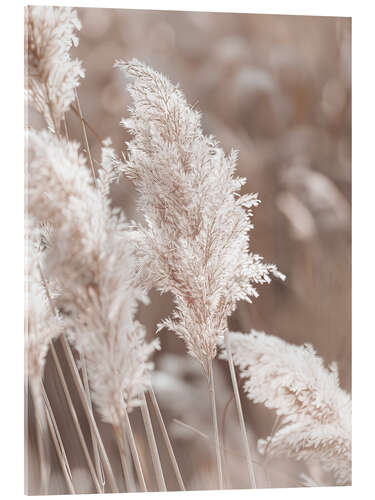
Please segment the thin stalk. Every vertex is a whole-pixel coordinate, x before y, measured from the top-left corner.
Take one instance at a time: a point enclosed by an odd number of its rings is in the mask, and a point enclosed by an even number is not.
[[[228,472],[228,468],[226,464],[227,457],[225,451],[226,451],[225,440],[225,424],[229,407],[232,402],[234,398],[234,393],[227,402],[224,408],[222,416],[221,428],[221,432],[223,451],[223,462],[224,478],[226,486],[229,490],[231,488],[231,484],[230,479]]]
[[[137,490],[136,484],[134,476],[133,463],[128,440],[124,426],[120,424],[118,427],[119,431],[121,434],[121,439],[120,444],[121,442],[124,457],[122,457],[120,452],[121,460],[124,460],[127,471],[127,477],[125,480],[128,482],[128,492],[136,492]],[[115,433],[117,440],[117,429]],[[125,473],[123,477],[125,478]]]
[[[129,470],[131,465],[128,464],[125,452],[125,444],[123,438],[122,432],[120,427],[113,425],[113,428],[116,439],[119,452],[120,456],[122,469],[125,483],[125,487],[127,492],[133,492],[137,490],[132,487],[131,483]]]
[[[209,436],[198,429],[178,419],[174,418],[173,422],[191,432],[199,437],[208,441],[210,445],[214,445],[211,441]],[[227,452],[243,460],[245,457],[242,455],[229,448],[223,446],[223,451]],[[259,463],[255,462],[253,462],[259,465],[262,465]]]
[[[101,462],[97,443],[95,437],[91,421],[89,421],[90,430],[92,442],[92,446],[94,455],[94,459],[97,477],[100,479],[101,485],[102,493],[104,493],[105,483],[105,476],[103,472],[103,467]],[[79,355],[80,359],[82,373],[82,377],[85,390],[87,398],[87,402],[92,413],[93,413],[93,410],[89,385],[86,363],[84,356],[80,353]],[[84,126],[83,122],[83,130],[86,143],[87,152],[91,167],[92,174],[94,183],[96,182],[95,174],[92,163],[91,154],[88,145],[87,137],[85,133]],[[81,126],[83,118],[76,90],[75,91],[75,95],[78,108],[79,112],[78,113],[81,119]],[[64,118],[65,132],[67,140],[69,140],[68,131],[66,121],[66,117],[64,113]]]
[[[96,473],[81,427],[74,406],[65,378],[63,371],[54,346],[52,342],[50,344],[50,348],[55,365],[60,381],[62,385],[67,404],[71,414],[73,422],[75,426],[82,449],[84,453],[87,464],[93,480],[97,492],[101,494],[102,489],[98,479]]]
[[[173,468],[179,485],[181,490],[185,491],[185,487],[183,481],[176,458],[172,447],[166,427],[153,389],[152,385],[148,391],[148,392],[161,429],[162,433]]]
[[[96,176],[89,145],[85,126],[86,120],[84,120],[81,109],[77,91],[75,89],[75,95],[78,111],[72,106],[74,110],[79,116],[87,154],[90,165],[94,185],[96,186]],[[98,444],[95,438],[92,422],[89,420],[90,431],[92,440],[92,445],[94,454],[94,458],[97,475],[101,482],[103,492],[104,494],[105,480],[105,476],[103,472],[103,466],[100,459]],[[92,414],[93,411],[86,364],[84,356],[80,354],[80,359],[81,363],[84,387],[86,392],[88,404]]]
[[[234,398],[234,393],[227,402],[224,408],[223,413],[221,425],[221,430],[223,447],[225,447],[226,438],[225,433],[225,424],[227,416],[227,415],[230,405],[232,402]]]
[[[50,341],[50,348],[55,366],[62,386],[69,410],[71,414],[74,425],[77,431],[78,437],[81,445],[96,489],[98,493],[101,493],[101,487],[97,477],[83,434],[75,409],[63,372],[58,356],[53,343]],[[49,291],[48,286],[41,268],[39,264],[38,266],[40,275],[52,313],[56,316],[56,310]]]
[[[45,83],[44,82],[44,86],[46,94],[47,99],[47,103],[50,113],[51,118],[53,123],[53,126],[55,134],[60,141],[61,137],[60,132],[56,123],[55,117],[53,112],[53,108],[51,104],[50,95],[47,84]]]
[[[209,436],[198,429],[176,418],[173,418],[173,422],[178,425],[188,430],[199,437],[200,437],[206,440],[209,440]]]
[[[81,119],[82,119],[87,128],[90,130],[95,137],[96,139],[99,143],[100,145],[102,142],[100,136],[90,124],[84,117],[81,118],[79,113],[76,107],[72,104],[71,103],[70,109]]]
[[[93,413],[90,409],[87,402],[84,389],[69,345],[63,333],[61,339],[64,352],[69,366],[82,404],[87,418],[94,431],[94,434],[98,444],[101,457],[104,463],[104,468],[108,476],[111,488],[114,493],[118,492],[117,486],[109,460],[94,418]],[[81,110],[77,92],[75,91],[77,105],[81,123],[82,131],[85,142],[94,184],[96,187],[96,176],[89,146],[85,126],[85,122]],[[48,300],[54,314],[56,314],[55,307],[48,290],[47,284],[43,276],[40,266],[39,269],[41,275],[42,281],[45,287]],[[55,124],[55,132],[59,140],[60,139],[60,135]],[[48,104],[51,111],[51,115],[53,115],[50,103],[48,100]],[[96,477],[95,485],[99,484]]]
[[[151,420],[146,398],[143,392],[142,397],[143,404],[141,406],[141,411],[144,424],[146,432],[148,443],[150,447],[150,450],[154,469],[158,486],[160,491],[167,491],[167,490],[161,464],[157,446],[154,434]]]
[[[88,421],[91,422],[94,434],[97,441],[103,465],[109,481],[112,492],[117,493],[119,492],[110,462],[103,443],[96,423],[93,414],[88,405],[85,392],[74,359],[70,346],[66,338],[64,333],[59,337],[69,366],[73,375],[73,379]]]
[[[95,437],[97,441],[104,468],[107,474],[111,488],[113,493],[118,493],[118,489],[109,460],[94,418],[93,414],[88,405],[85,392],[72,352],[64,333],[62,333],[60,339],[67,362],[71,371],[74,382],[87,418],[92,425]],[[56,316],[56,310],[40,265],[38,265],[41,278],[52,313]],[[59,365],[59,363],[56,352],[52,343],[51,342],[52,352],[56,365]],[[59,375],[64,387],[65,380],[60,365]],[[65,395],[71,400],[69,392],[65,382],[66,390]],[[92,464],[90,456],[88,454],[89,461]],[[96,477],[95,469],[94,471],[94,476]],[[72,404],[72,409],[75,409]]]
[[[81,126],[83,138],[84,138],[85,145],[88,158],[95,187],[97,186],[96,179],[96,175],[95,170],[92,159],[89,145],[86,131],[85,122],[82,113],[78,96],[76,89],[75,92],[77,107],[80,119]]]
[[[216,402],[214,381],[212,359],[208,363],[208,380],[209,392],[211,403],[212,413],[212,417],[214,429],[214,436],[216,455],[217,466],[218,476],[219,489],[223,489],[223,479],[222,462],[220,441],[219,434],[217,417]]]
[[[128,440],[125,430],[123,425],[121,425],[122,440],[124,445],[124,450],[125,454],[126,462],[129,466],[128,473],[129,471],[129,490],[132,491],[136,491],[136,484],[134,476],[134,471],[132,458]]]
[[[139,456],[136,445],[134,436],[128,414],[126,410],[124,412],[123,424],[124,423],[126,434],[128,438],[131,451],[140,487],[143,492],[147,492],[147,488],[144,477],[141,465]]]
[[[101,482],[102,488],[102,493],[104,493],[105,479],[99,453],[98,446],[94,433],[91,422],[89,421],[90,430],[92,442],[96,472],[97,476]],[[83,383],[85,390],[87,398],[87,402],[90,408],[91,412],[93,412],[93,410],[90,391],[86,363],[84,356],[80,353],[80,362],[82,371],[82,375]]]
[[[70,138],[69,140],[69,135],[67,125],[66,117],[65,112],[63,116],[64,132],[66,141],[69,142]]]
[[[70,468],[63,444],[51,406],[43,385],[42,386],[42,393],[44,404],[46,409],[47,421],[52,438],[65,480],[70,494],[75,494],[74,486],[72,480],[72,476]]]
[[[239,419],[241,432],[246,455],[246,459],[248,472],[251,488],[256,488],[256,482],[249,442],[246,430],[243,414],[239,391],[237,381],[234,365],[230,343],[228,333],[226,330],[225,335],[225,342],[232,383],[235,399],[238,417]]]
[[[37,388],[33,382],[30,386],[31,393],[34,405],[36,435],[37,439],[37,446],[39,458],[40,471],[41,493],[47,495],[48,493],[48,488],[50,472],[50,465],[47,459],[47,453],[45,443],[43,440],[43,432],[47,426],[45,409],[41,401],[40,387]]]

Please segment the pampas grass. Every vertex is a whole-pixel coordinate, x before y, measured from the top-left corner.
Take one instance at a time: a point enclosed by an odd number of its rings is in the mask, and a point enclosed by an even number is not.
[[[227,317],[234,311],[238,300],[248,300],[259,295],[253,284],[269,283],[271,274],[280,278],[285,278],[274,265],[263,264],[261,257],[248,252],[251,210],[259,204],[256,194],[241,195],[237,192],[246,180],[234,177],[236,162],[235,151],[227,158],[214,138],[204,136],[201,129],[199,113],[188,105],[182,92],[162,75],[136,60],[125,63],[120,61],[115,64],[134,80],[127,86],[135,105],[130,110],[131,118],[122,122],[134,137],[129,143],[125,173],[135,184],[139,193],[138,206],[146,221],[146,226],[139,228],[138,257],[143,275],[141,279],[145,287],[155,286],[163,293],[172,291],[175,301],[175,310],[172,318],[163,321],[159,328],[167,327],[184,339],[189,353],[200,362],[208,380],[212,407],[220,489],[224,486],[216,415],[215,392],[212,361],[215,357],[218,343],[226,331]],[[251,464],[251,454],[247,453],[251,486],[256,487]],[[236,397],[245,443],[247,439],[238,397]]]
[[[182,92],[162,75],[136,60],[124,63],[119,61],[115,64],[134,80],[127,87],[135,105],[129,109],[131,117],[121,123],[133,134],[133,139],[127,144],[128,150],[125,173],[134,183],[138,192],[137,206],[146,220],[146,225],[138,228],[137,251],[142,283],[146,287],[156,287],[163,293],[172,291],[175,301],[175,310],[172,318],[162,321],[160,328],[167,327],[185,340],[188,352],[199,361],[208,375],[210,362],[216,357],[218,339],[223,338],[228,316],[234,311],[238,300],[250,300],[259,294],[254,285],[270,282],[270,276],[284,277],[274,265],[264,264],[261,257],[248,252],[252,208],[260,204],[256,194],[242,195],[237,193],[246,180],[234,176],[237,154],[233,151],[227,158],[214,138],[204,136],[201,129],[199,113],[188,105]]]
[[[241,376],[245,379],[244,390],[249,398],[256,403],[262,403],[269,408],[274,409],[281,420],[276,433],[258,442],[259,451],[272,457],[287,455],[300,460],[317,459],[326,470],[333,472],[338,484],[351,484],[351,398],[339,385],[337,365],[333,363],[326,368],[322,359],[318,357],[311,345],[296,346],[288,343],[274,336],[259,332],[253,331],[248,334],[230,333],[230,341],[234,362],[239,367]]]
[[[336,368],[326,369],[311,347],[294,347],[275,337],[255,332],[248,335],[229,333],[228,320],[241,300],[251,303],[259,295],[259,285],[270,283],[272,277],[286,279],[277,267],[250,250],[253,210],[261,204],[257,194],[240,194],[247,179],[236,177],[237,151],[227,155],[214,137],[203,134],[200,113],[188,104],[182,91],[165,76],[135,59],[114,64],[132,81],[127,86],[133,104],[122,124],[131,136],[121,160],[109,138],[101,143],[99,159],[91,153],[86,127],[93,130],[86,120],[76,91],[85,72],[81,60],[71,58],[71,48],[77,45],[81,25],[75,9],[55,7],[27,7],[25,29],[27,77],[24,89],[29,103],[43,116],[46,128],[38,131],[28,127],[25,133],[27,185],[26,262],[27,275],[26,334],[26,382],[31,389],[36,413],[37,442],[40,466],[40,492],[48,493],[50,470],[48,444],[51,437],[69,493],[77,492],[68,456],[43,380],[47,354],[51,353],[96,492],[121,491],[122,480],[126,491],[148,491],[150,477],[140,440],[144,440],[158,491],[168,491],[168,477],[151,415],[154,411],[179,489],[188,489],[152,386],[155,352],[162,347],[157,336],[149,340],[139,307],[148,306],[151,289],[172,294],[175,306],[171,317],[160,321],[156,333],[166,327],[184,341],[188,354],[198,362],[207,380],[213,432],[211,437],[198,430],[216,449],[217,487],[224,488],[223,444],[217,415],[222,387],[217,384],[214,368],[218,351],[228,363],[247,467],[248,487],[257,487],[254,461],[234,366],[246,380],[243,390],[251,400],[276,410],[282,423],[268,439],[258,441],[259,453],[272,457],[284,454],[305,461],[318,459],[323,469],[333,473],[338,485],[351,482],[351,399],[339,386]],[[124,175],[131,180],[136,190],[139,222],[129,221],[122,209],[113,206],[110,189]],[[59,339],[92,437],[88,445],[54,342]],[[118,451],[118,464],[109,458],[101,431],[105,423],[111,426]],[[78,114],[83,144],[71,140],[65,115],[71,110]],[[142,416],[142,431],[133,427],[138,413]],[[227,450],[234,449],[227,438]],[[114,470],[122,471],[122,479]]]
[[[77,59],[72,60],[70,56],[70,48],[77,45],[79,41],[76,32],[82,28],[75,9],[60,7],[54,8],[38,6],[30,6],[25,8],[25,35],[27,80],[26,95],[30,102],[44,117],[48,126],[54,129],[55,133],[59,134],[64,114],[70,107],[75,98],[75,89],[80,85],[80,78],[84,77],[82,62]]]

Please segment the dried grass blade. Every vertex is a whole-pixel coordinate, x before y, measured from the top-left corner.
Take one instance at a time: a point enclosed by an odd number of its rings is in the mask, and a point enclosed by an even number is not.
[[[147,401],[144,393],[143,392],[142,397],[143,404],[141,406],[141,411],[144,424],[149,445],[154,469],[158,485],[160,491],[167,491],[167,490],[163,473],[158,450],[154,434],[151,420],[147,404]]]
[[[218,426],[216,405],[216,401],[214,381],[212,360],[208,362],[208,382],[210,399],[211,403],[212,413],[212,417],[214,429],[214,437],[216,456],[217,467],[218,477],[219,489],[223,489],[223,477],[222,462],[220,440]]]
[[[57,425],[49,400],[43,385],[42,386],[42,394],[46,410],[47,421],[59,461],[68,489],[70,494],[75,494],[71,471],[60,434]]]
[[[181,490],[185,491],[185,487],[177,461],[174,453],[164,421],[152,386],[151,387],[148,392],[155,412],[158,420],[167,449],[174,471],[179,485]]]
[[[228,331],[225,331],[225,344],[227,352],[228,357],[228,361],[232,383],[235,399],[237,412],[239,420],[242,437],[246,454],[246,459],[248,472],[251,488],[256,488],[256,481],[255,474],[252,462],[252,458],[245,424],[238,386],[234,365],[233,360],[231,348],[229,340]]]
[[[136,445],[134,436],[129,418],[127,411],[125,411],[123,421],[125,428],[126,434],[128,438],[131,451],[136,471],[141,490],[144,492],[147,492],[147,488],[144,477],[141,465],[139,456]]]

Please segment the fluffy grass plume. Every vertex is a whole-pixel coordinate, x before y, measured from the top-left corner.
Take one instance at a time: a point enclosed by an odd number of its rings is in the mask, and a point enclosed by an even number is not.
[[[233,358],[240,371],[241,377],[245,379],[244,389],[250,399],[256,403],[262,403],[269,408],[274,409],[281,418],[282,426],[274,435],[258,442],[259,451],[270,456],[287,455],[300,460],[318,459],[326,470],[333,472],[338,484],[347,484],[351,482],[351,398],[339,385],[337,366],[333,363],[326,369],[322,358],[318,357],[311,345],[296,346],[288,343],[277,337],[252,330],[250,334],[230,333],[230,339]]]
[[[26,83],[26,94],[31,104],[44,116],[49,127],[58,134],[64,114],[69,108],[75,98],[75,89],[80,85],[80,78],[84,77],[84,72],[81,61],[70,58],[70,48],[77,45],[79,40],[76,34],[82,27],[75,10],[65,7],[27,6],[25,10],[25,36],[26,72],[27,76]]]
[[[80,154],[78,144],[60,141],[52,133],[29,131],[27,135],[30,181],[28,196],[29,200],[29,212],[39,221],[47,220],[53,225],[54,233],[44,260],[46,274],[59,282],[61,291],[56,303],[64,318],[64,322],[76,347],[85,357],[94,400],[104,420],[117,426],[124,411],[139,403],[138,396],[149,384],[149,372],[153,365],[148,360],[158,345],[157,340],[149,344],[145,340],[146,331],[135,318],[138,300],[145,300],[144,292],[134,286],[136,269],[132,235],[123,215],[119,210],[111,208],[105,185],[105,172],[99,174],[103,189],[95,189],[84,157]],[[108,149],[104,154],[108,160]]]
[[[249,232],[251,228],[251,209],[260,203],[256,194],[240,195],[239,190],[246,180],[235,176],[237,155],[234,151],[227,157],[214,138],[205,136],[202,131],[200,114],[188,105],[182,92],[165,77],[133,58],[133,61],[116,63],[132,81],[127,87],[133,100],[133,106],[130,110],[130,118],[122,122],[134,137],[129,143],[125,173],[135,182],[138,193],[138,208],[145,218],[145,225],[139,229],[138,256],[143,285],[149,287],[156,286],[162,292],[172,292],[176,305],[173,317],[162,322],[160,326],[166,326],[185,340],[189,353],[200,361],[206,371],[208,362],[216,356],[217,344],[226,328],[228,316],[235,310],[237,301],[257,297],[256,285],[270,282],[271,274],[282,277],[274,265],[265,264],[260,256],[249,252]]]

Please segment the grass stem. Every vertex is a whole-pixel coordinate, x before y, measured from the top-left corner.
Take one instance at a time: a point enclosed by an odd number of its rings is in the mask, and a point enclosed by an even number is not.
[[[87,402],[86,394],[70,347],[64,333],[62,333],[60,339],[67,362],[69,367],[79,396],[87,418],[91,425],[99,447],[99,451],[101,456],[103,465],[109,480],[112,492],[118,493],[118,489],[112,469],[92,412]],[[62,370],[52,341],[50,344],[52,353],[64,390],[72,415],[74,415],[77,423],[76,428],[81,432],[80,426],[78,420]],[[41,267],[38,265],[41,278],[52,313],[56,316],[56,309],[48,289],[48,285],[44,277]],[[83,440],[81,443],[84,447],[85,455],[89,465],[90,471],[94,479],[96,487],[99,485],[99,494],[100,492],[100,486],[96,474],[95,469],[91,468],[92,463],[90,455],[86,453],[87,447],[82,433]]]
[[[87,402],[86,395],[83,385],[78,372],[70,346],[66,338],[64,333],[59,337],[69,366],[72,373],[74,382],[87,418],[91,423],[94,434],[97,441],[103,465],[109,481],[112,492],[117,493],[119,492],[110,462],[109,460],[95,420],[92,412]]]
[[[125,486],[127,492],[135,492],[136,490],[131,483],[130,477],[130,473],[129,473],[131,465],[127,462],[127,458],[125,452],[125,445],[122,432],[120,427],[113,425],[113,428],[120,456],[121,464],[124,478]]]
[[[40,387],[41,381],[36,383],[32,382],[30,384],[30,388],[33,401],[35,417],[35,423],[38,453],[39,457],[40,473],[41,494],[48,495],[48,490],[50,471],[50,465],[47,458],[48,454],[46,447],[46,443],[43,436],[47,428],[46,412],[42,401]]]
[[[151,420],[146,398],[143,392],[142,397],[143,404],[141,406],[141,411],[144,424],[146,432],[148,442],[150,449],[152,460],[157,482],[160,491],[167,491],[167,490],[163,473],[157,446]]]
[[[70,108],[76,115],[78,117],[83,121],[85,125],[92,133],[95,137],[98,143],[101,144],[102,144],[102,140],[99,135],[96,131],[84,117],[81,117],[76,107],[72,104],[71,104]]]
[[[135,478],[134,475],[134,471],[133,462],[132,458],[128,439],[123,425],[121,425],[122,441],[124,446],[124,450],[126,461],[126,463],[129,465],[128,469],[129,477],[129,491],[137,491]]]
[[[181,490],[185,491],[185,487],[177,461],[170,440],[170,439],[163,419],[152,385],[148,392],[149,393],[150,399],[157,417],[158,421],[167,449],[177,480]]]
[[[97,441],[96,440],[91,422],[89,421],[90,430],[92,441],[92,445],[94,456],[94,460],[96,471],[97,477],[99,478],[102,488],[102,493],[104,493],[105,483],[105,477],[103,471],[103,467],[100,458]],[[80,356],[80,362],[82,374],[83,383],[87,397],[87,402],[92,412],[93,412],[88,376],[85,358],[81,353]]]
[[[60,362],[58,358],[56,350],[52,342],[50,344],[50,348],[55,365],[64,393],[71,416],[78,435],[79,440],[91,475],[97,492],[101,494],[102,489],[97,476],[82,430],[67,384],[63,372]]]
[[[140,486],[142,492],[147,492],[147,488],[144,477],[139,456],[137,449],[135,440],[131,425],[127,411],[125,411],[123,420],[131,451],[138,479]]]
[[[42,394],[46,411],[47,421],[52,438],[56,451],[57,456],[69,491],[70,494],[75,494],[75,491],[72,479],[72,475],[61,437],[57,425],[48,397],[43,385],[42,386]]]
[[[236,405],[244,447],[245,448],[247,467],[251,488],[256,488],[256,481],[255,474],[252,462],[252,458],[245,424],[238,386],[234,365],[231,349],[228,332],[227,330],[225,333],[225,344],[227,353],[228,361]]]
[[[208,382],[210,399],[211,403],[212,413],[212,418],[214,430],[214,437],[216,456],[218,477],[219,489],[223,489],[223,478],[222,461],[220,441],[218,426],[216,404],[215,387],[214,383],[213,366],[211,359],[208,364]]]
[[[82,113],[79,100],[77,91],[75,90],[76,101],[77,105],[78,112],[80,119],[81,127],[87,154],[92,175],[93,180],[95,187],[97,186],[95,169],[93,163],[90,149],[87,136],[85,122]]]

